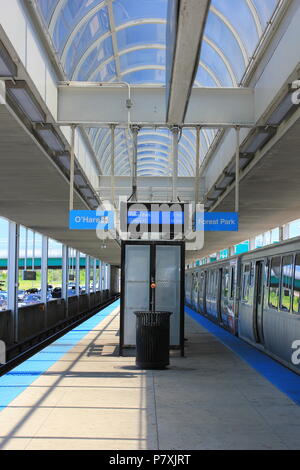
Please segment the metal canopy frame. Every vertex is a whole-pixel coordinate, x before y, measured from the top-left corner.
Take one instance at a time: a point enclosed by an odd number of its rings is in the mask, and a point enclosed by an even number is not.
[[[102,81],[111,82],[125,80],[132,84],[158,84],[162,86],[165,82],[166,54],[165,33],[167,22],[167,0],[153,0],[149,9],[138,0],[127,2],[123,0],[93,0],[88,2],[84,0],[74,10],[74,0],[32,0],[48,31],[53,43],[53,48],[64,69],[66,76],[71,80]],[[238,86],[244,73],[252,59],[253,53],[279,6],[285,0],[271,0],[262,8],[260,0],[244,0],[234,5],[220,0],[212,0],[208,14],[204,31],[201,55],[198,63],[194,86],[227,87]],[[127,165],[118,165],[119,155],[116,149],[116,171],[122,170],[127,175],[132,169],[132,149],[130,143],[130,133],[122,129],[121,134],[128,150],[122,154],[122,158],[127,160]],[[204,157],[214,139],[207,139],[208,132],[201,128],[200,150]],[[106,160],[102,156],[98,140],[94,146],[95,153],[98,157],[101,167]],[[185,171],[182,163],[182,147],[179,141],[179,171]],[[196,135],[193,140],[196,147]],[[118,131],[116,128],[116,145]],[[185,127],[181,135],[185,135]]]

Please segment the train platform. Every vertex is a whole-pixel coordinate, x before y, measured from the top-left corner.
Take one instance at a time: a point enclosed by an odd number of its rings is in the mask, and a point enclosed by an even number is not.
[[[155,450],[160,449],[182,450],[213,449],[299,449],[300,409],[298,402],[300,395],[300,377],[192,311],[186,308],[186,357],[182,358],[176,351],[172,353],[170,369],[158,371],[136,370],[134,356],[118,356],[119,330],[119,302],[117,301],[8,373],[0,378],[0,449],[52,450],[63,449]],[[265,367],[259,371],[255,364],[257,353],[266,359],[259,362]]]

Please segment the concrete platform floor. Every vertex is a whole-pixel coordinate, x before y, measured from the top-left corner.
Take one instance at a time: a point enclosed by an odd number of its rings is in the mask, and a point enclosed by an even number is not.
[[[163,371],[136,371],[134,357],[118,357],[118,347],[119,310],[115,309],[111,314],[85,336],[81,341],[30,385],[0,413],[0,449],[135,449],[181,449],[299,449],[300,421],[300,408],[188,316],[186,320],[186,335],[188,339],[185,359],[172,354],[170,369]]]

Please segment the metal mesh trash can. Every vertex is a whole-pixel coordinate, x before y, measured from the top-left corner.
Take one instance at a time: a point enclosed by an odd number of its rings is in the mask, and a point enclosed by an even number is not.
[[[162,369],[169,365],[170,328],[170,318],[171,312],[161,311],[154,312],[150,311],[136,311],[135,314],[137,318],[136,325],[136,366],[143,369]]]

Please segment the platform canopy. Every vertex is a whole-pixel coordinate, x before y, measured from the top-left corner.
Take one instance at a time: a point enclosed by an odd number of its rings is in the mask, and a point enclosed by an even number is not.
[[[166,63],[173,63],[171,74],[168,79],[179,84],[174,90],[173,101],[180,95],[182,83],[191,84],[195,87],[239,87],[245,73],[257,46],[277,5],[278,0],[213,0],[209,2],[205,0],[199,0],[203,7],[199,12],[199,24],[193,23],[195,37],[199,37],[199,29],[203,28],[201,47],[190,51],[190,65],[187,80],[183,81],[179,74],[184,72],[178,67],[180,59],[167,44],[167,27],[176,30],[174,39],[177,48],[188,51],[180,41],[185,35],[185,31],[175,27],[174,20],[176,14],[171,15],[167,0],[35,0],[65,73],[65,79],[71,81],[118,82],[123,81],[133,85],[163,85],[169,90],[166,75]],[[170,176],[172,169],[170,165],[172,138],[171,132],[168,128],[158,129],[143,127],[138,136],[138,154],[137,171],[139,176]],[[179,144],[179,153],[178,176],[194,176],[195,170],[196,130],[183,128]],[[110,140],[110,129],[90,127],[87,131],[96,154],[103,174],[109,175],[111,170],[109,156]],[[116,140],[115,175],[129,175],[131,171],[131,139],[127,129],[116,129]],[[210,149],[218,130],[217,128],[201,129],[201,160]],[[190,89],[185,88],[186,97],[180,105],[180,113],[186,106]],[[177,15],[177,24],[184,28],[190,28],[189,23],[181,23]],[[177,12],[180,16],[180,5],[185,1],[170,0],[179,7]],[[206,8],[209,4],[209,10],[206,17]],[[166,94],[166,102],[171,96]]]

